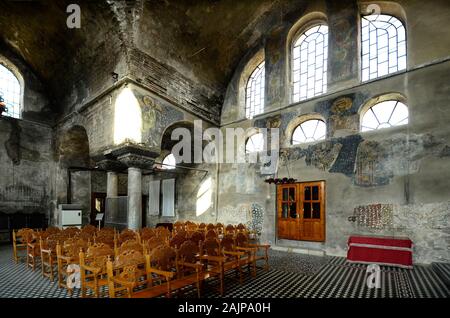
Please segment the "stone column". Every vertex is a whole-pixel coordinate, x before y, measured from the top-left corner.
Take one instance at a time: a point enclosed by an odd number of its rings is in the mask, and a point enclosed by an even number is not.
[[[132,145],[127,145],[116,150],[112,153],[117,153],[117,160],[128,167],[128,208],[127,227],[134,230],[142,228],[142,169],[147,170],[152,170],[154,159],[159,154],[140,146]]]
[[[118,175],[117,173],[112,171],[108,171],[107,174],[107,197],[117,197],[118,195]]]
[[[128,170],[128,228],[133,230],[137,230],[141,228],[142,224],[142,173],[140,168],[133,167],[129,167]]]

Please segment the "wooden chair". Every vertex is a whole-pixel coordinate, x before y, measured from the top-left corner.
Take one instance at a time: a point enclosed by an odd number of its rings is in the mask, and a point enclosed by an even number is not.
[[[147,288],[141,290],[135,291],[133,287],[136,276],[136,269],[132,267],[127,269],[115,268],[110,259],[107,263],[108,283],[109,294],[112,299],[119,296],[134,298],[151,298],[165,295],[171,297],[172,290],[171,285],[171,281],[175,274],[174,269],[176,266],[176,253],[172,248],[166,245],[162,245],[152,251],[151,255],[146,254],[145,259],[147,283]]]
[[[22,228],[24,229],[20,229],[16,232],[14,229],[12,233],[13,245],[13,257],[15,262],[18,263],[21,257],[26,259],[27,255],[27,243],[32,237],[33,230],[29,228]],[[20,254],[23,250],[24,254],[25,255],[20,255]]]
[[[117,240],[117,244],[121,245],[123,243],[129,240],[133,240],[134,241],[138,239],[137,233],[129,229],[125,229],[118,235]]]
[[[154,229],[150,228],[143,228],[142,230],[141,228],[140,235],[141,239],[143,242],[148,240],[155,236],[156,236],[155,231]]]
[[[208,238],[200,243],[200,251],[199,256],[202,263],[205,267],[206,272],[210,273],[211,277],[217,276],[219,281],[219,285],[218,289],[219,293],[223,296],[224,292],[224,280],[225,272],[229,270],[232,265],[231,263],[225,263],[226,259],[222,255],[220,246],[220,242],[214,238]]]
[[[116,256],[116,257],[113,263],[109,258],[106,264],[106,266],[109,298],[126,297],[131,298],[135,292],[135,288],[147,287],[149,279],[146,260],[144,256],[141,252],[134,250],[127,250]]]
[[[72,289],[67,284],[67,280],[71,273],[67,271],[70,264],[79,264],[79,254],[80,250],[85,251],[88,247],[88,242],[82,239],[77,238],[73,238],[68,240],[63,243],[58,243],[56,247],[57,263],[57,269],[58,287],[62,288],[66,288],[71,295]]]
[[[268,244],[256,244],[250,243],[249,238],[247,234],[242,232],[238,232],[236,236],[236,244],[238,250],[246,251],[253,254],[254,260],[255,265],[254,266],[256,272],[257,261],[264,261],[264,267],[263,267],[266,271],[269,270],[268,255],[268,250],[271,246]],[[258,255],[261,250],[264,253]]]
[[[57,265],[56,248],[58,244],[63,242],[64,236],[57,234],[53,234],[43,239],[41,236],[40,242],[41,264],[41,272],[43,277],[48,277],[52,282],[54,278],[54,275],[57,271]]]
[[[26,263],[27,267],[29,267],[34,271],[36,268],[37,264],[40,260],[41,253],[40,252],[40,247],[39,242],[41,233],[33,231],[30,236],[27,237],[27,248]]]
[[[205,232],[206,232],[206,227],[208,226],[204,223],[200,223],[198,227],[198,231]]]
[[[138,252],[142,254],[143,252],[143,246],[139,241],[135,240],[128,240],[123,243],[122,243],[120,247],[117,248],[116,246],[115,251],[115,255],[117,256],[121,254],[126,251],[130,251],[133,250]]]
[[[215,229],[215,225],[211,223],[209,223],[206,227],[206,231],[213,230]]]
[[[114,250],[106,244],[94,244],[88,248],[86,254],[80,251],[79,258],[81,285],[81,297],[83,298],[87,297],[88,291],[92,290],[93,296],[97,298],[101,296],[100,289],[103,286],[107,286],[108,284],[106,264],[108,257],[114,257]]]
[[[218,238],[218,234],[215,229],[210,229],[209,231],[208,229],[205,235],[206,240],[208,238]]]

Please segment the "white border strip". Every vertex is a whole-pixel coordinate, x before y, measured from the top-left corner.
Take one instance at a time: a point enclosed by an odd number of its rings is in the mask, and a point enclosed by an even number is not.
[[[354,246],[357,247],[376,248],[381,249],[392,250],[407,251],[412,252],[412,248],[394,246],[378,245],[369,244],[357,243],[351,243],[347,245],[351,246],[350,247]]]
[[[393,263],[375,262],[358,261],[354,261],[350,260],[347,259],[347,262],[352,263],[370,264],[374,264],[386,266],[390,266],[403,268],[408,269],[413,269],[413,265],[406,265]]]

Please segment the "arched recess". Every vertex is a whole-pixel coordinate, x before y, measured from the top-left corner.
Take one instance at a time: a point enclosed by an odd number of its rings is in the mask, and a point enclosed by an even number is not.
[[[318,11],[314,11],[306,14],[301,17],[291,28],[288,33],[287,37],[286,46],[287,44],[286,50],[287,54],[286,59],[286,72],[289,85],[287,85],[289,100],[291,104],[293,101],[293,82],[294,82],[292,70],[293,70],[293,49],[296,42],[299,37],[306,31],[312,27],[318,25],[328,25],[328,20],[326,14],[322,12]]]
[[[264,49],[260,49],[257,53],[252,56],[243,69],[240,75],[239,81],[238,96],[239,118],[246,118],[246,111],[245,113],[246,105],[246,94],[247,84],[250,77],[255,70],[265,59]]]

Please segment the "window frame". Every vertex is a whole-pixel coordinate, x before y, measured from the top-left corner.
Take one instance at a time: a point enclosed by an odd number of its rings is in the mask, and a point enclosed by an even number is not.
[[[25,83],[22,75],[17,66],[12,63],[7,59],[1,55],[0,56],[0,65],[2,66],[14,76],[18,82],[20,91],[19,94],[19,101],[18,106],[19,110],[18,113],[18,117],[8,115],[4,112],[3,116],[20,120],[22,119],[24,110],[24,101]],[[1,96],[5,99],[5,103],[7,101],[4,95]],[[7,107],[8,109],[8,105],[7,103]]]
[[[289,98],[290,104],[295,104],[304,102],[327,94],[328,90],[328,74],[329,52],[330,47],[329,42],[329,29],[328,20],[320,18],[309,21],[295,31],[294,36],[290,39],[289,48],[288,68],[289,88]],[[299,100],[297,101],[294,100],[294,50],[296,46],[296,43],[302,35],[312,28],[318,26],[327,26],[327,35],[328,39],[327,46],[327,59],[324,65],[327,68],[325,74],[323,74],[322,80],[326,80],[326,88],[324,92],[322,87],[322,93],[303,99],[300,98],[300,92],[299,95]],[[300,85],[300,78],[299,83]]]
[[[266,81],[265,64],[265,59],[257,64],[255,68],[251,71],[249,76],[247,78],[245,84],[245,90],[244,109],[245,119],[252,119],[256,116],[263,114],[265,111],[265,103],[266,91],[265,93],[266,86],[265,79]],[[260,100],[261,104],[259,108],[260,108],[260,112],[256,113],[255,111],[256,107],[248,104],[248,100],[251,96],[249,98],[249,90],[254,85],[249,86],[250,83],[253,83],[257,77],[253,78],[256,73],[262,72],[260,84],[261,85],[260,94]]]
[[[264,144],[265,140],[264,135],[262,132],[256,131],[258,132],[255,132],[246,138],[244,148],[246,157],[247,156],[251,154],[256,154],[264,151]],[[257,135],[261,135],[262,137],[262,149],[254,151],[247,151],[247,146],[250,141],[250,139]]]
[[[383,98],[383,99],[373,103],[367,104],[362,107],[360,114],[359,128],[359,132],[364,134],[369,133],[375,133],[381,131],[393,130],[398,129],[402,129],[409,126],[410,120],[410,110],[408,105],[406,101],[402,98]],[[363,129],[363,120],[366,114],[370,111],[372,111],[372,108],[378,105],[387,102],[391,101],[397,102],[396,103],[395,107],[392,111],[389,118],[390,120],[399,102],[407,108],[408,112],[408,117],[402,120],[407,119],[407,123],[399,125],[390,125],[390,127],[386,127],[364,130]],[[384,124],[379,122],[378,118],[375,116],[379,125]]]
[[[322,118],[318,117],[309,117],[297,123],[296,124],[292,129],[290,137],[290,145],[295,147],[296,146],[301,146],[306,144],[310,144],[314,143],[321,142],[327,139],[327,135],[328,129],[326,121]],[[321,122],[324,124],[325,128],[325,133],[323,139],[318,139],[311,141],[309,141],[294,143],[294,136],[295,132],[299,127],[301,130],[301,125],[309,121],[316,121]],[[303,133],[306,138],[306,135],[302,129]],[[316,130],[317,128],[319,126],[316,126]]]
[[[389,71],[389,49],[387,53],[388,57],[387,62],[388,60],[388,73],[384,75],[378,76],[374,78],[370,79],[370,58],[369,61],[369,65],[367,69],[369,70],[369,79],[365,80],[363,78],[363,70],[364,72],[363,63],[363,45],[363,19],[368,16],[374,15],[374,14],[366,14],[360,13],[359,24],[359,42],[360,50],[359,55],[360,63],[359,71],[360,83],[364,84],[372,82],[399,74],[404,73],[408,71],[408,33],[407,25],[405,19],[401,15],[389,12],[383,11],[379,14],[375,14],[377,15],[383,15],[392,17],[398,20],[402,25],[404,29],[405,35],[405,40],[404,38],[405,46],[405,68],[391,73]],[[378,63],[378,48],[377,51],[377,75],[378,73],[378,68],[380,63]],[[397,70],[398,68],[398,63],[399,59],[398,54],[398,48],[397,51]],[[399,41],[397,39],[397,46]],[[370,44],[369,46],[369,53],[370,51]]]

